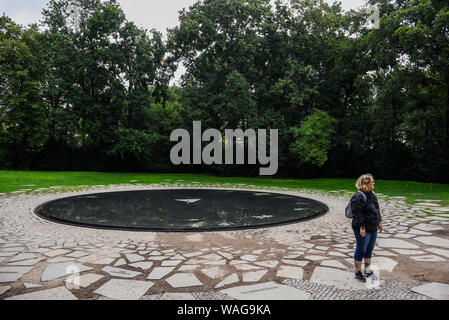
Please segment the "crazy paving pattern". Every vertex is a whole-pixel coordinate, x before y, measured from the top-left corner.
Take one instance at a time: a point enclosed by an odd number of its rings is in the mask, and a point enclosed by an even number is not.
[[[375,275],[364,285],[353,278],[353,264],[354,241],[349,219],[344,217],[344,209],[351,194],[340,189],[328,193],[305,190],[262,188],[244,184],[184,185],[182,180],[172,181],[168,180],[161,184],[145,185],[141,184],[68,188],[55,186],[47,189],[27,189],[0,195],[0,299],[186,299],[285,299],[449,299],[449,208],[439,205],[438,201],[423,199],[412,205],[405,203],[403,197],[388,197],[378,194],[384,221],[384,232],[379,235],[372,262]],[[135,232],[89,229],[58,224],[41,219],[33,214],[33,209],[41,203],[62,197],[97,192],[170,188],[213,188],[267,191],[304,196],[324,202],[330,207],[330,213],[316,219],[279,227],[233,231],[194,233],[171,233]]]

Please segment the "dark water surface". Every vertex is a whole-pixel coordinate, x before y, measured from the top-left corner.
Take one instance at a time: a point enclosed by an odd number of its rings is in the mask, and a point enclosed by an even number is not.
[[[59,199],[42,204],[35,209],[35,213],[44,218],[57,222],[74,225],[99,228],[147,231],[203,231],[241,229],[269,226],[290,223],[319,216],[327,212],[329,208],[324,203],[310,199],[296,196],[265,192],[204,189],[167,189],[165,190],[151,190],[116,192],[91,194]]]

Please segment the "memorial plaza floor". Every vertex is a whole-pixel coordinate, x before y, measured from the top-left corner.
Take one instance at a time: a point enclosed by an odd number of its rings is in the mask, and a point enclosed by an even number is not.
[[[355,241],[349,220],[344,215],[344,209],[351,194],[342,190],[328,192],[266,188],[254,188],[250,185],[228,185],[224,184],[183,186],[180,180],[177,184],[123,185],[67,188],[58,186],[45,189],[23,190],[0,195],[0,299],[96,299],[191,300],[196,299],[251,300],[278,299],[287,300],[398,299],[402,300],[449,299],[449,207],[443,207],[436,201],[422,199],[413,204],[407,204],[402,197],[388,197],[378,193],[383,218],[384,232],[379,233],[372,261],[375,276],[369,278],[367,283],[358,282],[354,277],[353,257]],[[326,215],[307,221],[274,227],[232,231],[183,233],[133,232],[84,228],[59,224],[42,219],[33,213],[34,208],[44,202],[63,197],[98,192],[171,188],[201,188],[206,188],[268,191],[307,197],[324,202],[331,209]]]

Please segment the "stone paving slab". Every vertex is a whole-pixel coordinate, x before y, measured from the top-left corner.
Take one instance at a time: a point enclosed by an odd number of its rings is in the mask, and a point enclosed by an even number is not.
[[[3,248],[2,251],[4,253],[14,252],[14,254],[21,252],[23,249],[24,251],[24,247],[5,247],[7,248]]]
[[[11,287],[9,286],[0,286],[0,295],[2,295],[11,289]]]
[[[153,264],[153,262],[143,261],[139,262],[129,264],[129,266],[136,267],[134,268],[139,268],[143,270],[148,270],[152,268]]]
[[[227,261],[224,259],[221,260],[209,261],[201,263],[204,265],[226,265]]]
[[[320,265],[326,267],[332,267],[341,269],[346,270],[348,270],[348,267],[344,265],[338,261],[334,260],[325,260],[327,261],[322,261]]]
[[[165,276],[167,275],[175,269],[174,267],[158,267],[154,268],[147,278],[148,279],[157,280],[161,279]]]
[[[416,261],[437,262],[447,261],[446,260],[446,259],[440,257],[435,255],[424,255],[422,256],[415,256],[409,257],[412,259]]]
[[[179,265],[182,261],[183,260],[164,260],[166,261],[162,261],[161,265],[162,267],[169,266],[175,266]]]
[[[111,275],[111,276],[125,278],[133,278],[141,274],[141,272],[138,272],[124,269],[120,268],[110,267],[111,266],[107,266],[102,269],[102,271],[103,271]]]
[[[244,279],[241,281],[246,282],[256,282],[260,280],[268,271],[269,270],[257,270],[259,271],[244,272],[242,278]]]
[[[449,284],[439,283],[431,282],[433,283],[429,283],[419,286],[414,287],[410,290],[438,300],[449,300]]]
[[[416,250],[398,249],[391,249],[394,251],[402,255],[416,255],[425,254],[425,251],[420,250]]]
[[[414,239],[416,240],[427,245],[437,246],[449,249],[449,240],[444,238],[432,236],[433,237],[418,237]]]
[[[45,259],[43,258],[37,258],[35,259],[25,260],[14,262],[12,262],[8,263],[8,266],[12,265],[17,266],[33,266],[43,260]]]
[[[126,257],[128,261],[132,263],[145,260],[145,258],[144,257],[137,254],[125,254]]]
[[[75,252],[66,255],[66,257],[70,257],[77,258],[83,257],[89,255],[89,253],[84,251],[73,251]]]
[[[303,269],[300,267],[287,266],[283,265],[278,270],[276,277],[287,278],[289,278],[301,280],[303,277]]]
[[[360,282],[354,278],[354,272],[349,272],[327,267],[316,267],[309,281],[320,284],[324,284],[336,287],[336,288],[354,290],[359,290],[368,289],[365,283]]]
[[[0,257],[8,257],[13,256],[19,253],[21,251],[14,251],[12,252],[0,252]]]
[[[414,228],[425,231],[429,231],[444,230],[444,228],[439,226],[424,223],[420,223],[420,224],[414,226]]]
[[[177,273],[166,279],[167,282],[174,288],[182,288],[187,287],[202,286],[203,284],[194,274],[190,273]]]
[[[339,252],[332,251],[328,253],[328,255],[333,256],[341,257],[345,257],[348,256],[344,254]]]
[[[92,270],[92,268],[79,264],[68,262],[65,263],[53,264],[48,265],[43,272],[41,278],[42,282],[53,280],[62,277],[70,275],[74,273],[80,273],[84,271]]]
[[[201,267],[194,265],[184,265],[180,267],[179,266],[178,271],[192,271],[196,270]]]
[[[202,269],[201,272],[207,276],[212,279],[216,279],[224,276],[230,273],[229,272],[226,268],[225,270],[223,267],[216,266],[218,267],[206,268],[208,269]]]
[[[253,263],[258,266],[272,268],[276,267],[279,263],[279,261],[274,260],[271,260],[267,261],[257,261]]]
[[[126,261],[124,259],[120,259],[113,265],[116,266],[126,265]]]
[[[420,202],[414,204],[417,205],[428,207],[440,207],[440,205],[435,203],[424,202],[418,203]]]
[[[65,254],[71,252],[68,250],[62,249],[58,249],[56,250],[55,250],[43,252],[43,254],[49,257],[56,257],[56,256]]]
[[[126,280],[122,279],[112,279],[96,290],[95,289],[94,293],[99,294],[112,299],[117,300],[137,300],[141,298],[154,284],[153,282],[149,281]]]
[[[9,260],[9,263],[14,262],[25,260],[36,258],[36,255],[32,253],[23,253],[14,257]]]
[[[241,256],[240,259],[253,262],[257,260],[258,258],[258,256],[252,255],[243,255],[245,256]]]
[[[309,265],[309,261],[303,261],[287,259],[282,259],[282,262],[285,264],[289,264],[298,266],[303,267],[307,265],[308,263]]]
[[[56,263],[69,262],[73,262],[77,259],[73,258],[70,258],[62,256],[60,256],[58,257],[45,260],[49,263]]]
[[[38,288],[43,286],[39,284],[29,283],[24,283],[24,287],[28,289],[33,288]]]
[[[5,300],[78,300],[69,290],[64,287],[59,287],[57,288],[37,291],[30,293],[15,296],[11,297],[5,298]]]
[[[89,287],[92,284],[98,281],[104,277],[103,275],[102,275],[90,273],[89,274],[85,274],[78,277],[71,276],[67,279],[64,281],[74,286],[79,286],[83,288]]]
[[[23,274],[21,273],[0,273],[0,283],[5,283],[14,282],[18,280],[23,277]]]
[[[399,239],[391,239],[385,238],[379,239],[378,237],[377,241],[377,245],[380,247],[385,248],[394,248],[413,249],[419,249],[419,246],[413,244],[407,241],[406,241]]]
[[[286,285],[282,285],[274,282],[267,282],[258,284],[243,286],[239,286],[219,291],[235,299],[240,300],[307,300],[310,298],[310,294],[301,290],[296,289]]]
[[[416,229],[412,228],[408,231],[408,234],[415,236],[416,235],[431,235],[432,233]]]
[[[0,266],[0,273],[18,273],[25,274],[32,270],[33,269],[32,267],[24,266]]]
[[[34,249],[28,251],[30,252],[37,253],[42,253],[50,251],[50,249],[46,248],[38,248]]]
[[[436,248],[427,248],[426,251],[428,251],[444,257],[449,258],[449,250],[442,249]]]
[[[377,257],[377,256],[372,258],[371,264],[377,267],[381,270],[387,271],[388,272],[392,272],[397,265],[398,264],[397,261],[387,257]]]
[[[235,283],[239,281],[238,275],[234,273],[234,274],[231,275],[227,277],[222,281],[218,284],[217,284],[215,288],[220,288],[225,286],[228,285]]]
[[[412,238],[416,236],[415,234],[396,234],[395,237],[397,238],[401,238],[408,239]]]
[[[254,270],[261,269],[262,267],[249,264],[239,264],[235,265],[235,268],[242,271]]]
[[[394,257],[398,255],[389,251],[383,250],[375,250],[373,253],[373,255],[378,256],[387,256]],[[354,254],[350,255],[353,256],[353,255]]]

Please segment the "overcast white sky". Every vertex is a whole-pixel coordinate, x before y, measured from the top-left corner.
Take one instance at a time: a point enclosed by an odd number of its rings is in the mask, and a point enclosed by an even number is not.
[[[138,26],[146,29],[150,29],[154,28],[160,31],[165,35],[167,28],[175,27],[178,23],[178,11],[193,4],[197,0],[118,0],[125,13],[128,20],[133,22]],[[37,23],[42,17],[41,15],[42,9],[46,7],[48,0],[0,0],[0,15],[4,13],[18,23],[22,24]],[[355,9],[364,5],[365,0],[340,0],[343,10]],[[324,0],[330,4],[334,0]]]

